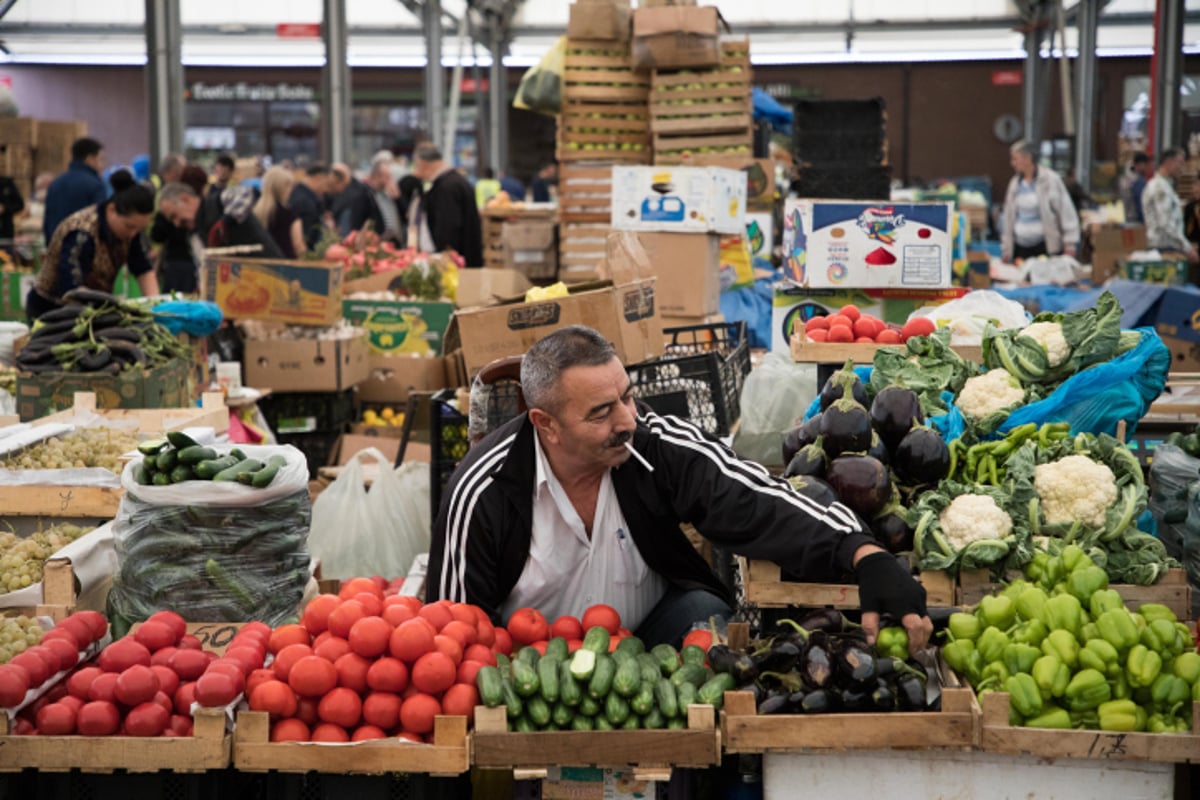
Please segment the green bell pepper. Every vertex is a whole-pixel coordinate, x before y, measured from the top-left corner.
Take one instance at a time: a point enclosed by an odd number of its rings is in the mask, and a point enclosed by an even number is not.
[[[1041,649],[1044,654],[1057,656],[1069,669],[1074,669],[1078,665],[1079,646],[1073,634],[1065,630],[1052,630],[1041,644]]]
[[[974,641],[980,636],[984,627],[981,621],[974,615],[961,612],[952,613],[948,621],[948,628],[949,636],[952,642],[967,640]]]
[[[1127,658],[1126,669],[1131,687],[1151,687],[1161,670],[1162,660],[1159,654],[1147,648],[1140,643],[1132,647]]]
[[[1039,587],[1031,587],[1024,590],[1016,599],[1017,616],[1024,621],[1037,620],[1042,617],[1042,611],[1049,597],[1044,590]]]
[[[1114,677],[1121,672],[1118,653],[1112,645],[1103,639],[1093,639],[1088,641],[1079,654],[1079,663],[1081,667],[1094,669],[1110,677]]]
[[[989,628],[981,634],[976,643],[976,649],[980,654],[985,664],[996,661],[1002,657],[1004,648],[1010,644],[1009,637],[1000,628]]]
[[[1090,603],[1090,599],[1094,593],[1108,589],[1108,577],[1105,570],[1093,564],[1093,565],[1076,569],[1070,573],[1067,579],[1067,588],[1070,594],[1076,597],[1082,603]]]
[[[1081,627],[1078,637],[1081,644],[1086,644],[1089,640],[1103,638],[1100,633],[1096,622],[1089,622]]]
[[[1031,675],[1038,686],[1043,699],[1048,700],[1052,697],[1062,697],[1065,693],[1071,678],[1070,671],[1056,655],[1047,655],[1038,659],[1034,664]]]
[[[1032,669],[1033,665],[1042,655],[1040,648],[1030,645],[1018,643],[1006,645],[1003,652],[1004,663],[1010,674],[1029,673]]]
[[[1133,616],[1125,608],[1108,610],[1101,614],[1096,624],[1101,636],[1116,648],[1119,653],[1125,653],[1139,642],[1140,635]]]
[[[1139,721],[1138,714],[1139,706],[1131,700],[1124,699],[1105,702],[1098,707],[1099,724],[1100,730],[1120,732],[1130,732],[1139,730],[1138,725]]]
[[[997,628],[1004,632],[1014,624],[1016,616],[1016,607],[1014,601],[1009,597],[1001,595],[989,595],[981,599],[976,612],[984,624]]]
[[[1052,704],[1045,703],[1040,715],[1025,720],[1024,726],[1031,728],[1068,729],[1072,728],[1070,716],[1066,710]]]
[[[1143,617],[1147,622],[1151,622],[1161,619],[1174,623],[1178,621],[1176,614],[1168,607],[1162,604],[1150,603],[1141,605],[1136,612]]]
[[[1168,710],[1180,704],[1186,704],[1191,698],[1191,688],[1187,683],[1177,676],[1168,674],[1160,674],[1152,684],[1152,696],[1154,705],[1161,710]]]
[[[1148,718],[1146,730],[1151,733],[1180,733],[1187,732],[1190,728],[1190,723],[1186,720],[1180,719],[1170,714],[1159,713],[1155,713]]]
[[[1085,711],[1098,708],[1102,703],[1107,702],[1111,699],[1111,688],[1102,673],[1092,669],[1084,669],[1075,674],[1068,685],[1065,695],[1067,702],[1068,709],[1072,711]]]
[[[1200,653],[1192,652],[1187,652],[1181,654],[1175,658],[1172,667],[1172,671],[1174,675],[1180,678],[1190,685],[1196,685],[1200,678]]]
[[[1059,554],[1067,574],[1083,569],[1090,565],[1096,565],[1083,549],[1076,545],[1071,544],[1064,547]]]
[[[1050,598],[1046,603],[1043,612],[1043,620],[1051,631],[1061,630],[1069,632],[1073,636],[1077,635],[1082,625],[1082,606],[1079,599],[1069,594],[1060,594]]]
[[[903,660],[908,659],[909,638],[905,629],[901,627],[886,627],[880,630],[876,642],[876,650],[882,655]]]
[[[1123,670],[1115,676],[1110,678],[1109,683],[1112,690],[1113,699],[1130,699],[1132,696],[1132,688],[1129,684],[1127,674]]]
[[[1106,611],[1115,608],[1123,608],[1124,604],[1123,600],[1117,591],[1110,589],[1106,589],[1095,592],[1088,601],[1088,607],[1093,619],[1096,619]]]
[[[1038,647],[1049,632],[1044,622],[1037,618],[1020,623],[1014,628],[1010,638],[1015,643],[1025,644]]]
[[[1072,711],[1069,714],[1073,727],[1077,729],[1097,729],[1099,726],[1099,717],[1097,709],[1082,709],[1084,710]]]
[[[942,648],[942,655],[947,664],[956,672],[963,675],[967,674],[969,657],[976,652],[975,643],[969,639],[956,639]]]
[[[1008,597],[1015,602],[1024,591],[1032,587],[1032,584],[1022,579],[1017,579],[1005,586],[1003,590],[999,592],[1000,595]]]
[[[1155,650],[1165,657],[1171,657],[1182,652],[1184,643],[1179,635],[1175,624],[1164,619],[1157,619],[1148,623],[1147,628],[1141,633],[1140,642],[1150,649]]]
[[[1039,688],[1032,677],[1027,674],[1018,674],[1010,677],[1004,684],[1004,688],[1009,693],[1011,708],[1024,717],[1036,716],[1042,712],[1043,702]]]
[[[1010,676],[1010,672],[1002,661],[995,661],[984,666],[980,676],[980,681],[977,688],[1002,688]]]

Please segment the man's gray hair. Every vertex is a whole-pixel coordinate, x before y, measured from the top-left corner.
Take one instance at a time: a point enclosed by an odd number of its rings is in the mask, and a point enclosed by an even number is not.
[[[159,166],[159,175],[164,174],[176,167],[182,167],[186,165],[186,159],[182,154],[175,152],[170,152],[163,157]]]
[[[416,147],[414,154],[415,160],[428,163],[438,162],[443,160],[443,156],[440,150],[434,145],[430,143],[425,143]]]
[[[200,197],[191,186],[181,182],[169,182],[164,185],[160,192],[159,199],[160,204],[167,201],[176,201],[185,197]]]
[[[552,414],[557,411],[562,401],[559,395],[559,381],[565,369],[575,366],[603,366],[617,356],[614,346],[596,330],[582,325],[572,325],[551,333],[537,342],[523,357],[520,372],[521,387],[527,407],[540,409]]]
[[[1024,154],[1036,161],[1037,157],[1037,151],[1034,145],[1027,140],[1021,139],[1011,145],[1010,152],[1015,153],[1019,152]]]

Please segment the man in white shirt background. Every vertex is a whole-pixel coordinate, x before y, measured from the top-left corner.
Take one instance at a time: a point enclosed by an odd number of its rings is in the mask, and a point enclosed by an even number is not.
[[[1142,207],[1145,220],[1147,244],[1151,248],[1167,252],[1178,252],[1184,254],[1192,265],[1200,263],[1197,246],[1185,237],[1183,210],[1174,183],[1183,172],[1187,164],[1182,148],[1169,148],[1160,153],[1158,169],[1146,186],[1142,195]]]

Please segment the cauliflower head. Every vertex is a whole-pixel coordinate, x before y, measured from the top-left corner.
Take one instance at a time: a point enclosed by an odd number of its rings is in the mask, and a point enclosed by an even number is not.
[[[1035,322],[1025,327],[1018,333],[1018,337],[1027,337],[1041,345],[1047,356],[1049,367],[1058,367],[1067,360],[1071,353],[1071,348],[1064,336],[1061,324],[1056,322]]]
[[[975,419],[982,419],[993,413],[1006,409],[1023,401],[1026,392],[1017,379],[1001,368],[997,368],[980,375],[967,379],[955,402],[964,414]]]
[[[955,498],[939,515],[939,522],[946,539],[955,550],[960,550],[975,541],[987,539],[1002,539],[1012,534],[1013,522],[1009,514],[1002,509],[992,497],[986,495],[962,494]]]
[[[1108,466],[1081,455],[1069,455],[1057,461],[1035,467],[1034,487],[1040,499],[1043,516],[1048,524],[1072,523],[1077,519],[1095,529],[1105,526],[1106,511],[1118,500],[1118,490],[1114,474]]]

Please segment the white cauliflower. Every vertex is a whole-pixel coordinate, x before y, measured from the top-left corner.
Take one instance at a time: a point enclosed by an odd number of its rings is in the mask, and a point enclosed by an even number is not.
[[[1056,322],[1036,322],[1027,326],[1018,333],[1018,337],[1027,337],[1041,345],[1047,356],[1049,367],[1059,367],[1071,355],[1071,348],[1064,336],[1061,324]]]
[[[1034,487],[1040,499],[1043,516],[1048,524],[1072,523],[1077,519],[1094,529],[1105,526],[1106,511],[1118,500],[1118,490],[1114,474],[1108,466],[1081,455],[1071,455],[1054,462],[1035,467]]]
[[[984,374],[967,379],[956,400],[959,409],[966,415],[975,419],[982,419],[995,412],[1006,409],[1024,400],[1025,391],[1017,379],[1000,367],[989,371]]]
[[[949,544],[956,550],[960,550],[975,541],[989,539],[1002,539],[1011,534],[1013,526],[1012,518],[996,502],[990,495],[963,494],[955,498],[939,515],[940,526]]]

